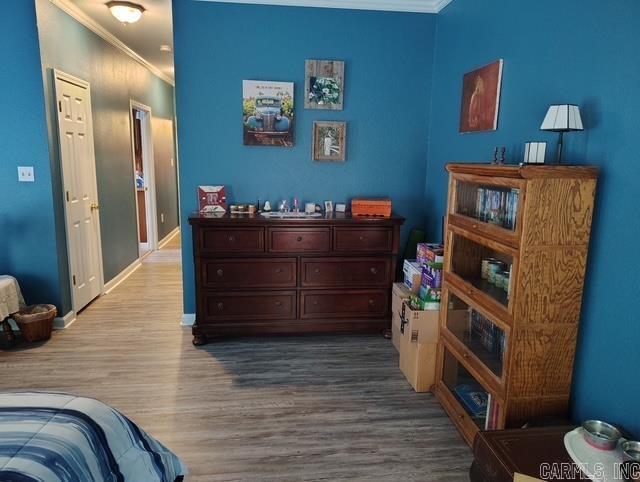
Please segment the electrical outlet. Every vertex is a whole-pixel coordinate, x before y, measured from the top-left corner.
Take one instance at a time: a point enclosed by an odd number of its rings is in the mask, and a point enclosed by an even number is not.
[[[22,166],[18,166],[18,180],[21,182],[33,182],[35,181],[34,176],[34,168],[31,166],[26,167]]]
[[[161,217],[161,223],[164,223],[164,213],[161,213],[160,219]]]

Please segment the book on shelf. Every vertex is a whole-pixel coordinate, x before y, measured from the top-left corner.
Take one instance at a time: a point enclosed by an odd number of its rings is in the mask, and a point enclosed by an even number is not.
[[[464,383],[456,386],[454,390],[465,408],[474,418],[481,418],[486,414],[488,398],[488,395],[477,382],[472,382],[470,383]]]
[[[508,229],[515,229],[516,227],[518,202],[519,198],[519,189],[513,189],[508,190],[483,187],[479,187],[477,190],[475,217],[484,222],[495,224]]]

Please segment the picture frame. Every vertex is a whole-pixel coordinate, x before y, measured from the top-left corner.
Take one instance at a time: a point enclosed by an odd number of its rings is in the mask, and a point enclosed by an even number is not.
[[[332,213],[333,211],[333,202],[331,201],[324,201],[325,212],[328,213]]]
[[[344,102],[344,81],[345,65],[344,61],[318,60],[305,60],[305,101],[304,105],[305,109],[343,110]]]
[[[464,74],[460,121],[460,133],[484,132],[497,130],[502,80],[503,60],[499,59],[493,63]]]
[[[294,99],[294,82],[282,82],[247,80],[243,80],[243,144],[247,146],[257,146],[294,147],[295,108]]]
[[[323,121],[315,121],[313,124],[312,147],[312,160],[318,162],[346,162],[346,136],[347,122]]]

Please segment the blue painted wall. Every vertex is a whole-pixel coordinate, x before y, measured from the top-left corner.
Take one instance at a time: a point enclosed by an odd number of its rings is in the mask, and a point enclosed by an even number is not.
[[[0,134],[0,274],[9,274],[19,278],[27,303],[46,302],[58,304],[60,297],[55,229],[45,114],[35,9],[33,1],[3,2],[0,18],[0,55],[5,67],[0,70],[0,89],[3,93]],[[17,166],[34,166],[36,182],[32,183],[18,183]]]
[[[407,217],[406,227],[421,226],[425,211],[422,201],[427,150],[428,120],[435,19],[432,15],[207,3],[188,0],[174,0],[174,33],[177,89],[176,94],[179,132],[182,221],[186,227],[188,214],[197,208],[196,187],[203,184],[224,184],[230,187],[230,198],[238,202],[299,197],[304,201],[346,201],[355,196],[392,196],[395,211]],[[246,147],[242,144],[242,79],[294,81],[297,122],[294,148]],[[346,60],[345,110],[336,112],[303,109],[304,59]],[[312,163],[311,158],[312,124],[314,120],[348,121],[347,162],[343,164]],[[184,229],[183,245],[185,313],[195,311],[193,262],[190,230]]]
[[[637,211],[640,173],[640,153],[636,142],[640,125],[640,97],[637,92],[640,84],[640,63],[636,61],[640,40],[637,21],[640,16],[640,3],[634,0],[603,2],[595,0],[542,0],[522,2],[507,0],[456,0],[438,16],[429,153],[425,195],[430,211],[438,215],[425,217],[432,236],[440,236],[440,218],[445,212],[447,180],[443,164],[452,161],[488,161],[495,146],[507,146],[511,160],[520,159],[525,141],[546,141],[554,148],[558,135],[540,132],[539,128],[547,108],[552,103],[575,103],[581,106],[587,131],[566,135],[566,160],[601,166],[602,172],[598,192],[573,392],[574,416],[578,419],[596,417],[626,425],[630,430],[640,433],[640,418],[636,415],[640,389],[636,373],[639,360],[640,325],[637,312],[640,281],[638,240],[640,236],[640,222]],[[462,74],[499,58],[505,60],[499,130],[494,133],[459,135],[458,130]],[[553,148],[547,159],[554,159]]]

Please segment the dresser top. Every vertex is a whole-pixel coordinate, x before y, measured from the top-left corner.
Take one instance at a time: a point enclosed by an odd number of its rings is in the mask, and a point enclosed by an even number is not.
[[[390,217],[351,216],[351,213],[339,213],[325,214],[319,217],[299,218],[294,218],[264,217],[259,214],[233,214],[227,213],[221,214],[202,214],[194,211],[189,218],[189,224],[194,225],[275,225],[294,226],[333,225],[357,225],[361,227],[369,225],[376,226],[402,225],[406,219],[395,214]]]

